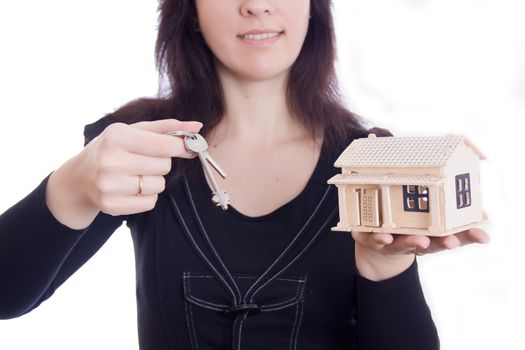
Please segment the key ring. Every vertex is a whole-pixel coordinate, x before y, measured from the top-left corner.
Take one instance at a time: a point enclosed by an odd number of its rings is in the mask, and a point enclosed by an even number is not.
[[[196,133],[187,131],[179,130],[175,130],[177,131],[173,131],[166,133],[166,135],[178,137],[190,137],[194,138]]]

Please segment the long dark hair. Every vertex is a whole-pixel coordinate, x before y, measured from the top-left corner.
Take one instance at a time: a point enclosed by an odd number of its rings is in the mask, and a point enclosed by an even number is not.
[[[224,108],[223,93],[215,67],[213,55],[200,32],[194,28],[197,15],[194,0],[159,0],[159,23],[155,54],[160,80],[168,83],[168,89],[159,89],[159,98],[143,98],[132,101],[117,110],[106,118],[104,125],[118,121],[127,123],[168,118],[201,121],[204,125],[201,134],[205,135],[214,128],[223,116]],[[325,130],[325,146],[332,148],[353,137],[362,137],[367,133],[359,118],[345,108],[338,89],[334,66],[336,55],[334,30],[331,0],[311,0],[311,16],[308,31],[301,51],[296,61],[291,68],[287,90],[287,99],[290,110],[294,115],[302,120],[314,137],[318,130]]]

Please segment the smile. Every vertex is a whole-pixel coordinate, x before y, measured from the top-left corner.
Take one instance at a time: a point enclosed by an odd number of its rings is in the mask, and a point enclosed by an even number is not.
[[[238,35],[238,37],[243,39],[260,41],[274,38],[282,34],[284,32],[268,32],[266,33],[251,33]]]

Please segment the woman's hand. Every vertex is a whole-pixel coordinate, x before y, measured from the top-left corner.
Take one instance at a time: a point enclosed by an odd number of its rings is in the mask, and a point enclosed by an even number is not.
[[[360,275],[368,279],[375,281],[385,280],[402,272],[408,268],[413,262],[415,255],[422,255],[452,249],[474,243],[488,243],[489,239],[488,235],[484,230],[477,228],[474,228],[444,237],[433,237],[418,235],[405,235],[382,233],[356,232],[351,232],[356,242],[356,263],[357,269]]]
[[[90,142],[78,155],[71,159],[53,173],[49,180],[46,192],[46,202],[51,212],[61,223],[72,228],[79,229],[87,227],[100,211],[112,215],[126,215],[149,211],[155,206],[158,196],[165,188],[164,176],[171,171],[172,157],[193,158],[194,154],[186,151],[182,138],[165,135],[168,131],[181,130],[198,132],[203,125],[199,122],[183,122],[173,119],[167,119],[150,122],[142,122],[129,125],[118,123],[110,125],[97,137]]]

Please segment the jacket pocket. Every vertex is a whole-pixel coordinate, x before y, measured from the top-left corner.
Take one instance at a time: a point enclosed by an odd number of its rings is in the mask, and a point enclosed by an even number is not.
[[[295,349],[300,330],[304,305],[304,292],[306,284],[306,277],[284,277],[276,280],[258,292],[252,300],[244,303],[237,301],[237,305],[246,304],[256,304],[259,312],[242,313],[241,322],[233,322],[239,313],[231,312],[233,305],[232,293],[214,276],[184,272],[183,277],[186,322],[192,348],[196,350],[219,349],[232,349],[235,342],[235,349],[259,349],[286,350]],[[233,277],[243,296],[256,279],[255,276],[238,275]],[[237,339],[233,342],[233,333]],[[238,327],[236,332],[233,327]]]

